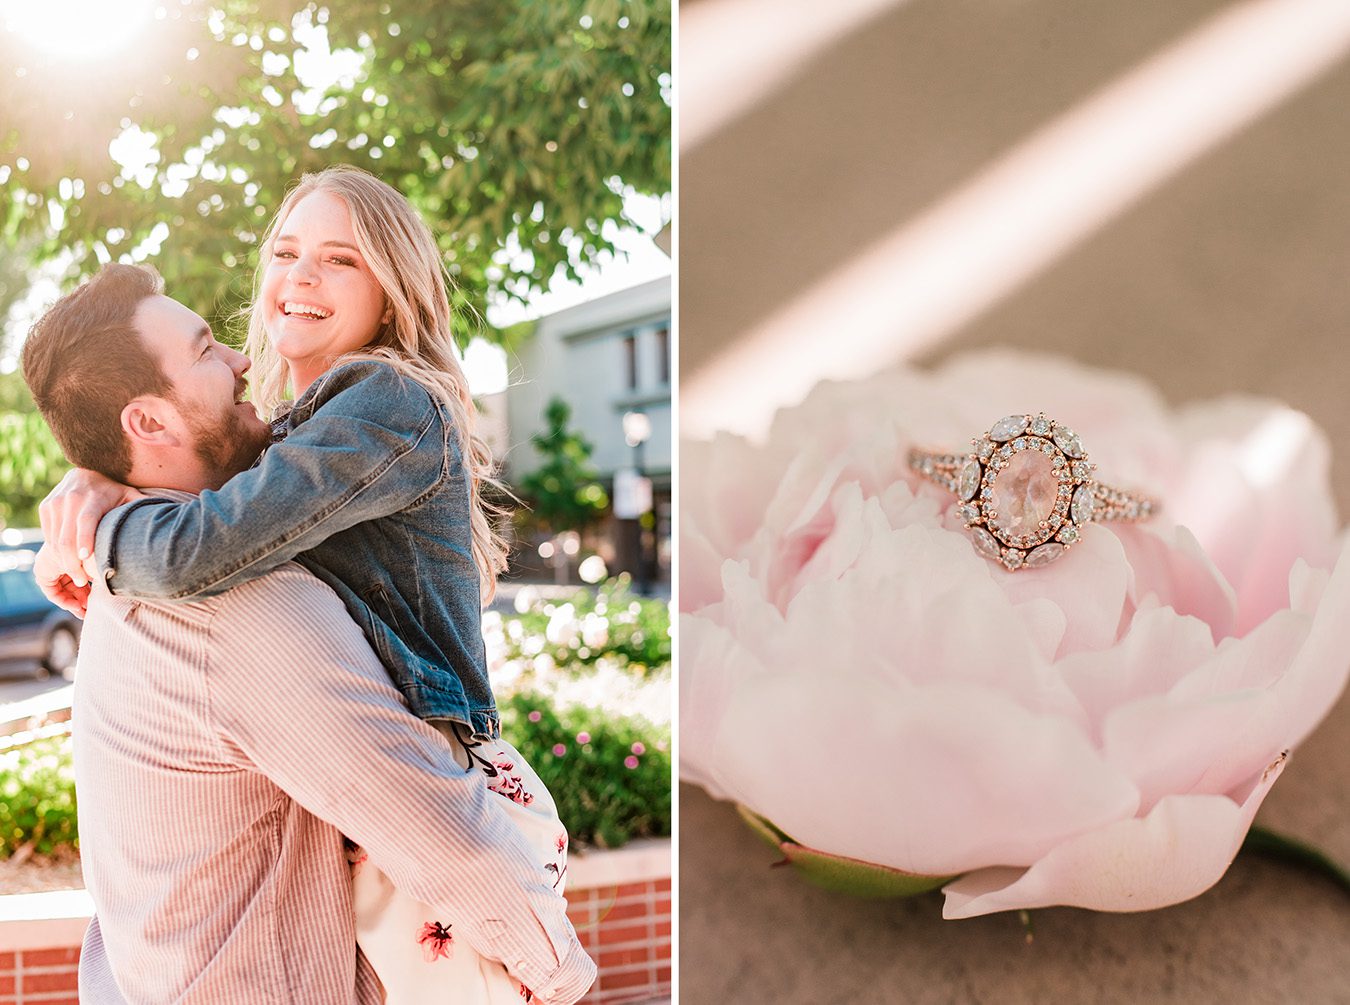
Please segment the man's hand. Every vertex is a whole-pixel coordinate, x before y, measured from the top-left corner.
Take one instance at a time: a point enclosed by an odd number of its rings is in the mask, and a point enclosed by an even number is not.
[[[65,577],[75,591],[83,590],[86,598],[89,579],[83,562],[93,555],[97,527],[102,517],[117,506],[144,497],[143,493],[88,469],[76,468],[69,472],[39,505],[39,517],[46,544],[42,550],[53,549],[45,564],[46,572],[37,579],[50,600],[83,617],[83,598],[78,612],[61,599],[69,593],[59,587],[60,578]]]
[[[91,589],[87,578],[77,585],[71,576],[60,571],[58,554],[50,544],[44,543],[35,558],[33,570],[36,581],[48,599],[60,607],[82,619],[86,616],[88,599]],[[94,564],[91,557],[88,564]]]

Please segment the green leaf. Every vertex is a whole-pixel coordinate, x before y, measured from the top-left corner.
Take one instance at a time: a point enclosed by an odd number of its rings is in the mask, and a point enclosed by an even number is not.
[[[931,891],[952,880],[954,876],[926,876],[805,847],[795,842],[785,833],[765,818],[738,804],[737,811],[755,833],[784,855],[786,861],[809,881],[831,891],[867,898],[885,898],[910,896]]]

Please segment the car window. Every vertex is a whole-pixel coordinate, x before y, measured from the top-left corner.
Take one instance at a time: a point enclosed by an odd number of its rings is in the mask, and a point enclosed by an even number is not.
[[[0,604],[9,609],[30,609],[44,606],[46,602],[35,580],[31,569],[11,569],[0,571]]]

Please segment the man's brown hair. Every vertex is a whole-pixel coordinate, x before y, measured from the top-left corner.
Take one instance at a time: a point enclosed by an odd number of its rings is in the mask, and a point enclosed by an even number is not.
[[[112,263],[70,294],[57,301],[32,327],[22,350],[22,372],[38,407],[68,459],[73,465],[93,469],[115,480],[126,482],[131,468],[130,445],[121,427],[121,412],[128,402],[143,395],[170,397],[173,389],[157,357],[149,350],[134,325],[134,314],[142,301],[163,291],[163,280],[152,268]]]

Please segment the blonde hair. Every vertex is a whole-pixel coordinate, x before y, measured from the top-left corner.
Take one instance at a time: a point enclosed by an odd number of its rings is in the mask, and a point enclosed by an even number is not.
[[[257,302],[273,241],[287,216],[301,199],[319,190],[340,198],[348,209],[358,248],[384,293],[391,318],[363,349],[341,355],[333,364],[362,359],[383,360],[439,398],[450,411],[462,458],[470,479],[472,553],[479,572],[482,599],[489,601],[495,592],[497,576],[506,569],[506,544],[492,524],[505,511],[484,497],[484,487],[491,486],[509,496],[498,479],[488,444],[476,433],[477,412],[464,375],[453,351],[452,318],[449,290],[452,283],[431,230],[404,196],[376,177],[357,167],[339,165],[305,175],[284,199],[264,234],[244,347],[254,363],[254,403],[267,415],[285,400],[289,375],[288,364],[275,350],[267,334]]]

